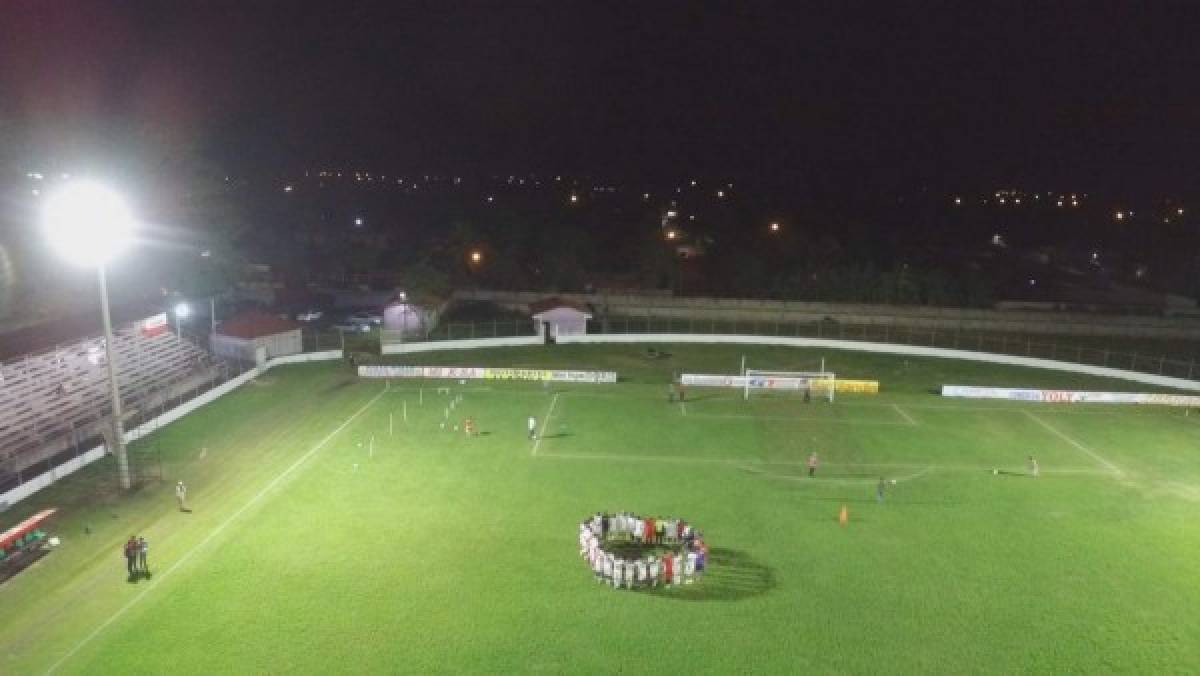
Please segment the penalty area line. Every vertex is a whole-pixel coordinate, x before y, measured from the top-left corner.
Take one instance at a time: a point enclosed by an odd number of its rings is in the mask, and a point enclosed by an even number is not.
[[[542,439],[544,438],[550,419],[553,414],[554,409],[561,393],[556,392],[553,396],[546,415],[542,423],[542,428],[531,451],[531,456],[536,458]]]
[[[156,575],[150,584],[111,615],[90,633],[83,638],[46,670],[47,674],[53,673],[97,636],[156,588],[167,578],[221,533],[241,515],[260,501],[273,489],[319,451],[387,392],[384,388],[381,390],[331,432],[280,473],[236,511],[227,518],[163,572]]]
[[[901,408],[899,404],[892,404],[892,406],[901,417],[909,424],[913,426],[918,426],[917,422],[911,415]]]
[[[1056,428],[1050,424],[1029,411],[1024,411],[1025,415],[1048,431],[1057,436],[1076,448],[1082,451],[1107,468],[1111,474],[1119,477],[1124,475],[1123,470],[1116,465],[1094,451]]]

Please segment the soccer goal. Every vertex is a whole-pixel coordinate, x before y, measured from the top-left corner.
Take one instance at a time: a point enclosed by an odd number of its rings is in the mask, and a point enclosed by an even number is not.
[[[744,387],[743,398],[748,401],[752,392],[773,392],[796,393],[811,397],[822,397],[833,403],[836,389],[836,375],[825,370],[824,359],[822,359],[819,371],[787,371],[752,369],[743,367]]]

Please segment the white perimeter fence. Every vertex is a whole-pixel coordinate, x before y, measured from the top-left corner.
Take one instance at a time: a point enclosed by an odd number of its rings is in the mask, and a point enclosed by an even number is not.
[[[240,387],[247,382],[277,366],[298,363],[341,359],[343,355],[340,349],[322,352],[305,353],[274,358],[231,379],[125,432],[124,439],[127,444],[145,436]],[[21,483],[0,495],[0,509],[4,509],[63,478],[104,457],[108,453],[105,445],[101,444],[71,459]]]

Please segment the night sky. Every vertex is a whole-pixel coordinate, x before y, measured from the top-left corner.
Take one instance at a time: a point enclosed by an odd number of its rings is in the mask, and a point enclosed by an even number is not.
[[[378,167],[383,170],[585,172],[631,177],[714,176],[753,180],[778,187],[845,194],[893,188],[982,189],[1005,186],[1161,195],[1189,192],[1200,177],[1200,41],[1195,40],[1196,12],[1182,3],[1001,3],[913,3],[880,11],[881,3],[612,3],[88,2],[19,0],[0,8],[0,140],[5,162],[104,162],[105,156],[152,144],[249,172],[328,166]]]

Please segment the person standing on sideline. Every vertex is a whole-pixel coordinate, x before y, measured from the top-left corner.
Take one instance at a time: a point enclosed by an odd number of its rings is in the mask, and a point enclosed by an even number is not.
[[[886,488],[887,484],[886,480],[881,476],[877,485],[877,502],[881,503],[884,502]]]
[[[1038,477],[1040,473],[1040,469],[1039,465],[1034,456],[1030,455],[1028,459],[1028,467],[1030,475],[1034,478]]]
[[[177,499],[179,510],[182,512],[188,511],[186,507],[186,501],[187,489],[183,481],[178,481],[174,491]]]
[[[131,535],[129,539],[124,546],[124,554],[126,558],[128,575],[132,578],[136,572],[137,543],[135,537]]]
[[[671,404],[675,403],[676,391],[675,385],[673,382],[668,384],[668,391],[667,389],[668,397],[668,403]]]
[[[147,559],[148,561],[148,544],[144,536],[139,536],[137,544],[138,561],[139,567],[141,572],[148,575],[149,573]]]
[[[807,461],[808,475],[810,478],[815,476],[815,472],[819,464],[818,454],[814,450],[809,456]]]
[[[537,435],[536,436],[537,421],[535,417],[531,415],[528,418],[527,422],[528,434],[528,438],[531,440],[535,440]]]

